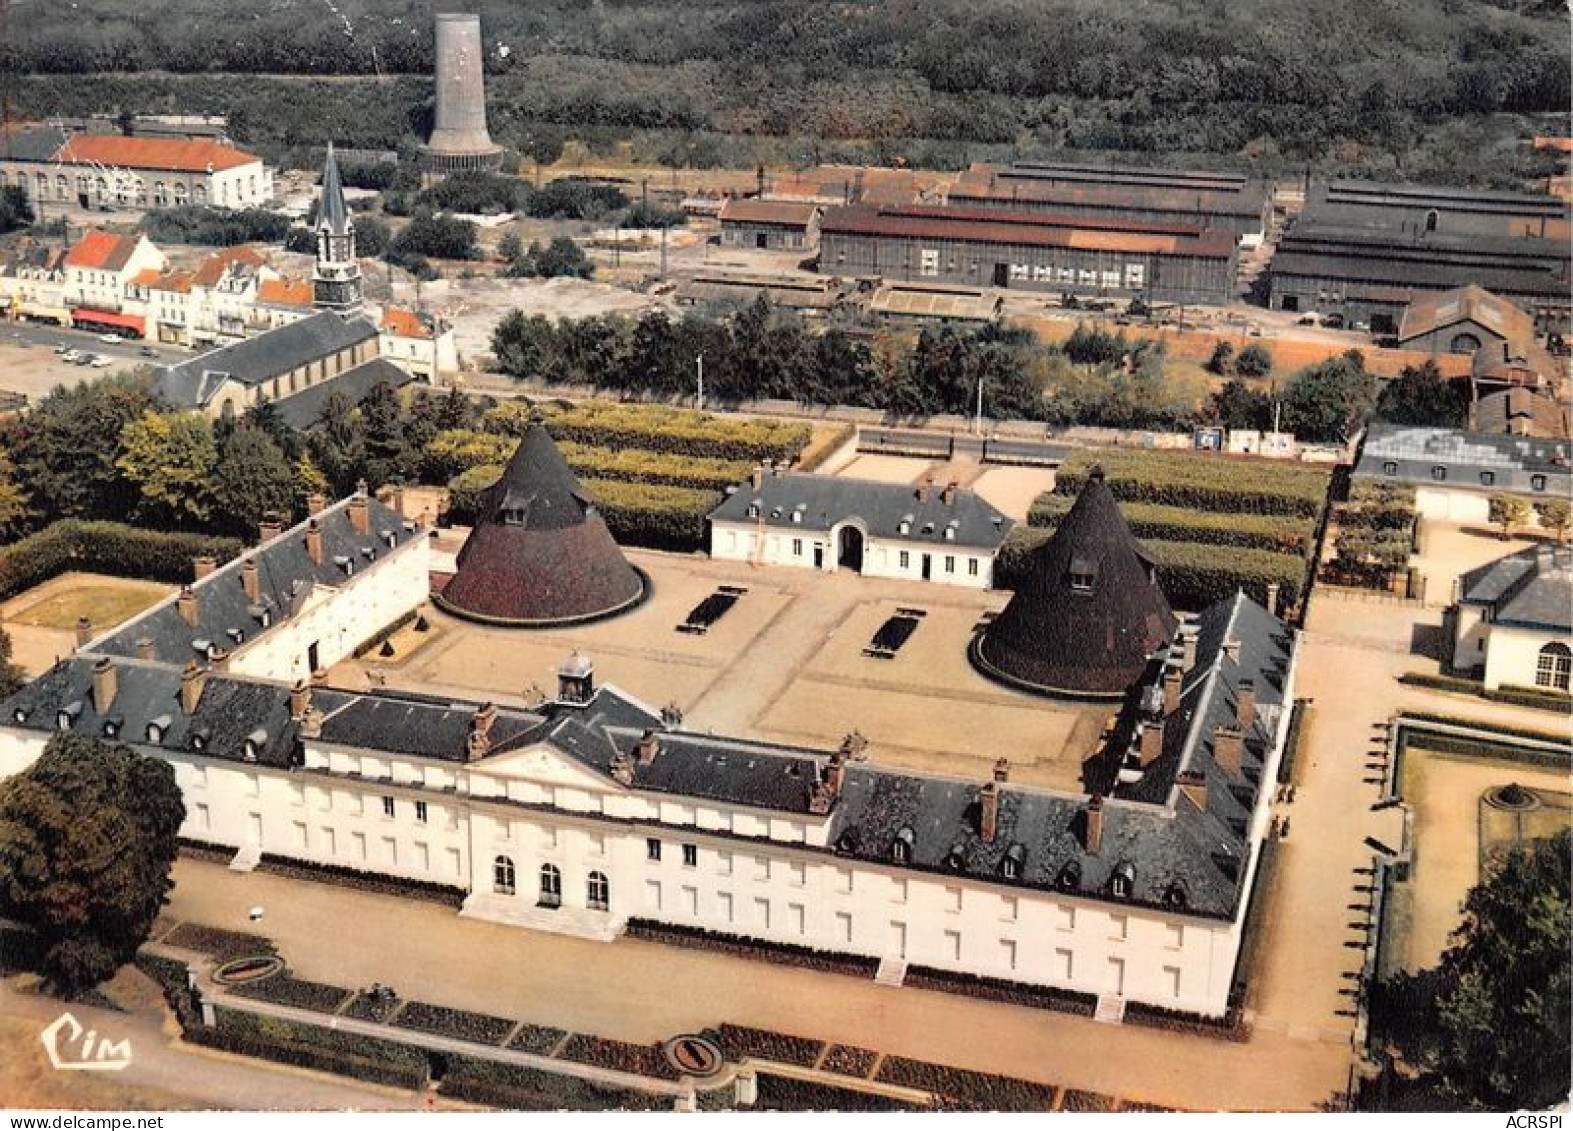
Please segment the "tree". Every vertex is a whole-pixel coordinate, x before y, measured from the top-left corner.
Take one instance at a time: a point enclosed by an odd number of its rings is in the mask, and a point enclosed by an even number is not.
[[[0,782],[0,914],[30,926],[37,936],[40,971],[68,992],[83,989],[102,981],[130,959],[146,938],[173,885],[169,875],[185,810],[170,764],[92,735],[66,732],[53,736],[36,762],[29,769]]]
[[[1573,1026],[1570,992],[1570,832],[1565,829],[1552,838],[1513,848],[1465,898],[1463,921],[1437,967],[1413,976],[1401,976],[1379,986],[1373,1004],[1377,1020],[1420,1076],[1408,1089],[1391,1078],[1386,1083],[1401,1094],[1386,1097],[1383,1105],[1401,1109],[1419,1097],[1452,1110],[1542,1110],[1566,1098],[1569,1092],[1570,1030]]]
[[[1493,494],[1489,500],[1489,516],[1491,522],[1501,527],[1501,537],[1506,540],[1513,529],[1527,522],[1530,515],[1530,507],[1527,501],[1517,496],[1504,494]]]
[[[217,452],[211,427],[205,417],[193,413],[148,411],[123,427],[120,440],[122,453],[115,464],[140,494],[132,513],[141,521],[188,527],[204,524],[211,513]]]
[[[1396,424],[1426,427],[1458,428],[1466,425],[1468,414],[1468,395],[1461,383],[1452,382],[1444,378],[1434,360],[1428,360],[1419,366],[1406,366],[1398,377],[1387,382],[1377,401],[1376,418]]]
[[[1376,404],[1376,380],[1366,368],[1364,356],[1357,350],[1349,350],[1341,356],[1298,371],[1284,385],[1281,398],[1283,427],[1303,441],[1344,443],[1362,426]]]
[[[1240,376],[1246,378],[1261,378],[1270,375],[1274,366],[1273,356],[1267,348],[1259,343],[1252,342],[1242,349],[1235,361],[1235,372]]]
[[[213,497],[215,513],[224,526],[244,538],[255,537],[262,520],[271,515],[287,517],[295,511],[295,483],[293,471],[284,453],[268,434],[258,428],[243,425],[235,429],[222,448],[214,470]]]
[[[294,509],[296,513],[304,512],[307,508],[308,500],[315,496],[327,496],[331,486],[326,478],[318,468],[309,454],[303,454],[292,467],[292,478]]]
[[[0,533],[10,533],[16,530],[27,516],[26,494],[17,482],[17,469],[8,452],[0,447]]]
[[[378,380],[359,402],[358,413],[365,457],[362,472],[374,488],[406,473],[408,451],[404,428],[404,412],[397,393],[387,381]]]
[[[1203,416],[1228,429],[1258,430],[1270,427],[1272,416],[1272,400],[1271,396],[1250,386],[1247,382],[1237,377],[1232,379],[1211,394]]]
[[[1534,506],[1542,526],[1552,531],[1558,540],[1563,540],[1573,523],[1573,502],[1566,498],[1554,498],[1537,502]]]
[[[25,674],[22,668],[13,661],[13,643],[9,634],[0,626],[0,699],[7,699],[21,689],[25,681]]]
[[[34,213],[24,188],[14,185],[0,186],[0,235],[30,225],[34,219]]]
[[[1228,376],[1233,372],[1234,352],[1234,346],[1227,340],[1218,340],[1205,366],[1208,371],[1218,376]]]

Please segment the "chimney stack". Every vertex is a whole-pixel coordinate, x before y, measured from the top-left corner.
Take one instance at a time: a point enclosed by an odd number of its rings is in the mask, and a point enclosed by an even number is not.
[[[1213,739],[1213,755],[1215,761],[1231,780],[1243,780],[1243,754],[1244,736],[1239,728],[1219,723],[1215,728]]]
[[[92,680],[94,709],[100,716],[108,711],[116,696],[118,688],[116,667],[108,657],[103,657],[95,663],[92,669]]]
[[[761,464],[756,464],[751,474],[751,486],[756,491],[762,489],[765,476],[765,467]]]
[[[86,616],[80,616],[76,622],[75,631],[75,647],[79,649],[86,646],[94,637],[94,630],[91,620]]]
[[[190,585],[182,588],[177,599],[177,609],[182,619],[190,626],[194,628],[199,626],[200,621],[199,598]]]
[[[140,660],[155,660],[157,656],[155,643],[151,638],[141,637],[135,642],[136,656]]]
[[[1083,846],[1086,852],[1095,855],[1100,852],[1103,827],[1103,808],[1104,802],[1102,796],[1094,795],[1089,800],[1084,810]]]
[[[259,526],[259,542],[265,543],[277,537],[282,533],[283,527],[281,519],[277,513],[269,512],[262,520]]]
[[[1175,778],[1181,795],[1194,805],[1199,812],[1206,812],[1208,791],[1204,773],[1196,770],[1184,770]]]
[[[926,476],[919,484],[916,491],[916,499],[919,504],[926,504],[929,500],[933,482],[932,476]]]
[[[1184,674],[1182,670],[1175,668],[1165,668],[1162,684],[1163,688],[1163,710],[1165,715],[1173,714],[1180,706]]]
[[[637,761],[641,765],[648,765],[654,761],[660,752],[660,745],[658,736],[654,729],[646,729],[643,734],[636,748]]]
[[[188,661],[181,674],[179,694],[182,712],[188,716],[194,715],[200,700],[206,676],[205,671],[199,668],[194,661]]]
[[[300,722],[300,733],[303,738],[320,738],[323,719],[322,713],[314,707],[308,707],[304,713]]]
[[[193,580],[199,581],[209,576],[215,571],[217,564],[215,558],[209,555],[201,555],[193,559]]]
[[[348,505],[348,514],[352,527],[357,534],[364,536],[370,534],[368,487],[366,480],[362,479],[357,482],[355,492]]]
[[[1140,763],[1143,769],[1152,765],[1162,753],[1164,744],[1165,730],[1165,720],[1161,718],[1144,722],[1142,726],[1139,749]]]
[[[254,558],[248,557],[243,562],[241,572],[241,580],[247,600],[254,604],[260,600],[260,587],[258,566]]]
[[[1228,638],[1224,641],[1222,649],[1224,653],[1231,661],[1238,662],[1241,646],[1240,641],[1235,638]]]
[[[405,488],[402,482],[394,483],[392,494],[392,508],[401,519],[405,518]]]
[[[957,494],[958,486],[955,481],[950,481],[946,485],[941,494],[941,500],[944,506],[949,507],[954,505]]]
[[[1248,679],[1239,681],[1238,690],[1237,713],[1238,725],[1242,732],[1248,732],[1254,724],[1257,716],[1257,708],[1256,689],[1254,681]]]
[[[470,730],[467,740],[467,760],[474,761],[486,756],[490,750],[490,731],[498,714],[494,704],[486,703],[480,707],[472,718]]]
[[[625,752],[618,750],[613,755],[610,768],[611,776],[625,787],[632,787],[635,775],[635,766],[632,758]]]
[[[993,771],[993,780],[1001,784],[1006,783],[1009,779],[1009,760],[1003,757],[996,760]]]
[[[296,680],[290,691],[289,702],[290,718],[298,723],[303,720],[311,704],[311,688],[305,680]]]
[[[823,784],[832,796],[840,796],[844,783],[846,755],[844,751],[837,750],[830,758],[825,768],[823,778]]]
[[[308,521],[304,539],[307,554],[312,564],[319,566],[323,563],[323,547],[322,534],[320,526],[314,517]]]
[[[1277,616],[1281,589],[1280,583],[1275,581],[1268,584],[1266,588],[1266,611]]]
[[[1181,628],[1181,644],[1182,650],[1181,663],[1182,671],[1187,673],[1194,668],[1197,660],[1197,632],[1193,626],[1186,626]]]
[[[996,773],[995,778],[986,783],[980,791],[979,800],[980,804],[979,833],[984,843],[993,843],[997,836],[1001,786],[1001,780]]]
[[[327,685],[328,677],[328,671],[324,668],[319,667],[310,672],[309,679],[311,686],[316,687],[323,687]]]

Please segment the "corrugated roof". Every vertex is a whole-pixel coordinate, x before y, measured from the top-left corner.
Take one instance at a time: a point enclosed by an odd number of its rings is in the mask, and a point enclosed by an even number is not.
[[[723,224],[733,223],[762,224],[805,229],[821,211],[819,204],[734,197],[726,200],[721,207],[719,218]]]
[[[207,139],[175,139],[88,134],[78,134],[71,137],[59,150],[54,159],[62,163],[98,165],[121,168],[195,172],[206,172],[232,169],[258,162],[259,158],[227,144]]]
[[[1091,249],[1223,259],[1231,258],[1236,243],[1231,233],[1219,230],[1203,230],[1191,225],[1062,216],[1036,212],[938,207],[894,207],[863,205],[828,209],[821,224],[821,235],[833,234]]]

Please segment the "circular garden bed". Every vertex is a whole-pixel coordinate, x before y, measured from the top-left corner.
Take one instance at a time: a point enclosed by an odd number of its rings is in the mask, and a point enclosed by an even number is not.
[[[214,971],[214,980],[223,985],[245,985],[261,981],[281,973],[284,969],[284,962],[275,955],[251,955],[236,958],[224,963]]]

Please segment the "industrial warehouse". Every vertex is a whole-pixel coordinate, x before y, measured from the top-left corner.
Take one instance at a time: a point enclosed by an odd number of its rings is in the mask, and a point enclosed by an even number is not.
[[[1231,300],[1236,271],[1236,241],[1231,232],[1189,224],[1122,221],[998,209],[860,205],[827,210],[821,224],[820,271],[828,273],[1011,288],[1156,301],[1224,305]]]

